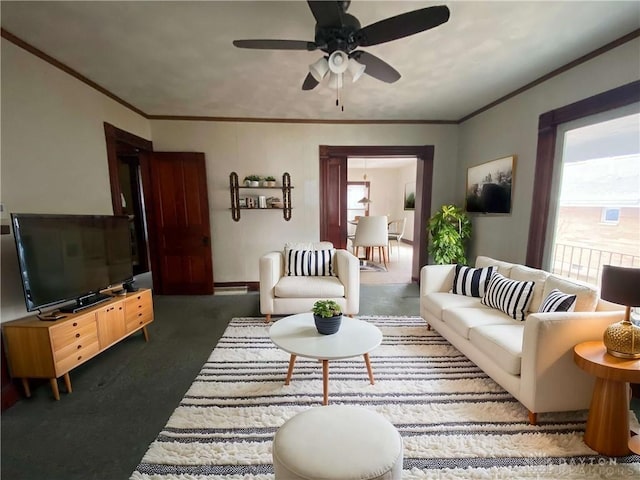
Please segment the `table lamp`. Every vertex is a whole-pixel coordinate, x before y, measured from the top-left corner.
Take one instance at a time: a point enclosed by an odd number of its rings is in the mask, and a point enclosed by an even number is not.
[[[605,331],[603,340],[609,354],[621,358],[633,359],[640,358],[640,327],[630,322],[630,313],[631,307],[640,306],[640,268],[631,268],[603,265],[601,288],[601,299],[626,306],[624,321],[609,325]]]

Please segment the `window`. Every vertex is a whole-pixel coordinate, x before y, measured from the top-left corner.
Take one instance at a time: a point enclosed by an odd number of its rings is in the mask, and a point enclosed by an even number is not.
[[[640,113],[629,113],[623,109],[606,114],[561,125],[558,130],[558,146],[556,157],[558,175],[554,180],[555,208],[550,217],[549,230],[552,234],[549,264],[551,272],[599,285],[603,264],[631,267],[640,267],[640,145],[638,141],[640,134]]]
[[[620,215],[620,208],[602,208],[602,215],[601,222],[607,224],[613,224],[617,225],[619,223]]]

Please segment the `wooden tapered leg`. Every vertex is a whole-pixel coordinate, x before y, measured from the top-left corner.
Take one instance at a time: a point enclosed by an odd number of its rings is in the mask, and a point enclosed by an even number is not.
[[[537,425],[537,413],[536,413],[529,411],[528,414],[529,421],[530,425]]]
[[[51,387],[55,400],[60,400],[60,396],[58,387],[57,378],[52,378],[51,377],[50,382]]]
[[[375,383],[369,356],[367,352],[363,355],[365,362],[370,382],[373,385]]]
[[[291,354],[289,364],[287,375],[285,381],[285,385],[289,385],[291,379],[294,366],[297,356],[293,354]]]
[[[31,396],[31,393],[29,383],[27,378],[23,378],[21,379],[23,388],[25,392],[25,396],[28,398],[32,397]]]
[[[271,314],[266,314],[265,317],[265,323],[270,323],[271,319]]]
[[[595,384],[592,397],[584,438],[585,443],[591,448],[601,454],[614,457],[629,455],[629,416],[628,383],[609,380],[598,377]]]
[[[328,405],[328,377],[329,371],[328,364],[328,360],[323,360],[323,405]]]
[[[149,336],[148,331],[146,326],[145,325],[142,329],[143,335],[146,343],[147,342],[149,341]]]
[[[68,372],[63,375],[64,382],[67,393],[72,393],[72,389],[70,377]]]

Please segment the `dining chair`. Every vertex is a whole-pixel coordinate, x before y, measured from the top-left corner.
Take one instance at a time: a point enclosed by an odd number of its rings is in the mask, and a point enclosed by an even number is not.
[[[400,252],[399,245],[400,241],[403,237],[406,225],[406,217],[401,219],[397,219],[389,221],[388,232],[389,252],[392,253],[392,241],[396,241],[398,248],[398,258]]]
[[[365,216],[360,218],[356,227],[355,236],[353,242],[356,257],[358,256],[359,248],[364,247],[367,253],[367,257],[373,260],[375,248],[377,247],[379,260],[384,263],[385,267],[387,266],[387,258],[386,251],[388,244],[388,216]]]

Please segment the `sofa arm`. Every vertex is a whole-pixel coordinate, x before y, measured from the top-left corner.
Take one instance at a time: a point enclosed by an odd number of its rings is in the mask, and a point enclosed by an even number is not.
[[[424,296],[428,293],[435,292],[447,292],[452,289],[455,272],[455,264],[448,264],[446,265],[427,265],[422,267],[420,274],[420,296]]]
[[[337,249],[335,257],[336,261],[338,279],[344,285],[346,306],[344,313],[348,315],[353,315],[358,314],[359,310],[360,286],[360,267],[358,258],[345,249]]]
[[[262,256],[259,261],[260,297],[260,309],[261,313],[266,314],[274,313],[274,288],[277,283],[284,274],[283,255],[281,252],[271,252]]]
[[[540,412],[583,409],[588,408],[592,392],[594,378],[578,368],[573,359],[573,349],[576,344],[587,341],[601,340],[605,329],[610,324],[623,319],[624,310],[600,312],[571,312],[535,313],[528,316],[525,322],[522,353],[521,380],[522,402],[531,412]]]

